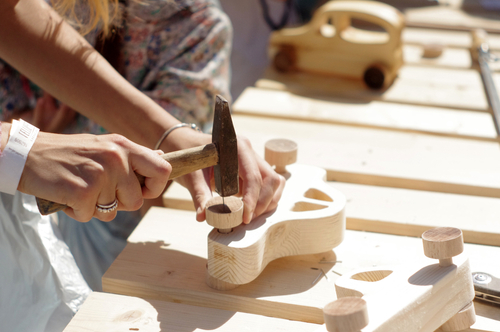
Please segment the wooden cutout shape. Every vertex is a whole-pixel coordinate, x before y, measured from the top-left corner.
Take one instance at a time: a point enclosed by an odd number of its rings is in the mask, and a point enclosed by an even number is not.
[[[457,238],[462,239],[460,230],[446,227],[441,227],[430,231],[441,230],[447,232],[448,240],[431,235],[427,237],[428,231],[423,236],[425,253],[441,260],[439,264],[428,262],[411,264],[406,266],[357,270],[344,275],[336,280],[336,290],[338,299],[349,297],[361,297],[366,303],[366,309],[368,313],[368,322],[363,329],[345,330],[343,332],[394,331],[417,332],[434,331],[440,327],[446,331],[461,330],[470,326],[475,322],[474,308],[472,302],[474,298],[474,291],[468,257],[463,253],[453,258],[452,263],[445,265],[451,260],[450,255],[456,255],[460,251]],[[336,331],[335,327],[328,327],[324,325],[317,331]],[[449,230],[458,230],[460,234],[459,238],[455,232]],[[440,245],[435,243],[441,243],[441,248],[436,250]]]
[[[368,87],[375,89],[385,88],[391,84],[403,62],[401,35],[404,24],[404,17],[396,8],[380,2],[372,1],[329,1],[316,10],[310,22],[300,27],[282,29],[272,33],[269,39],[269,54],[276,70],[283,72],[303,71],[354,79],[363,80]],[[360,21],[371,26],[377,26],[379,31],[371,31],[352,26],[354,21]]]
[[[287,167],[289,173],[283,194],[277,209],[255,219],[249,224],[243,224],[235,228],[228,234],[220,234],[216,228],[208,236],[208,250],[207,279],[210,286],[221,290],[233,288],[239,285],[248,283],[257,278],[269,262],[281,257],[306,254],[314,254],[329,251],[340,244],[344,238],[345,224],[345,209],[346,201],[345,196],[325,183],[326,171],[318,167],[301,165],[291,165]]]

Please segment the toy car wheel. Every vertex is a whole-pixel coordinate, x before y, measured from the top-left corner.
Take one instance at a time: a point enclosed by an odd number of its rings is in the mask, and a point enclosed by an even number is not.
[[[293,48],[291,47],[282,47],[276,54],[273,60],[274,67],[280,72],[289,72],[294,68],[295,62],[295,53]]]
[[[385,71],[382,67],[378,66],[373,66],[371,67],[370,67],[365,71],[363,79],[367,86],[372,89],[381,89],[384,85],[386,79],[386,75]]]

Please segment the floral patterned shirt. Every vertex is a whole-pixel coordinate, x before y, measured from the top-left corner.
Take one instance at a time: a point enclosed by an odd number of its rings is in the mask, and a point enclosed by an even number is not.
[[[123,39],[120,50],[121,64],[120,72],[133,85],[151,98],[176,118],[183,122],[195,123],[206,131],[210,131],[213,115],[213,102],[216,94],[221,94],[230,101],[229,87],[230,81],[229,59],[231,50],[232,28],[228,17],[223,13],[217,0],[149,0],[141,2],[131,1],[126,5],[122,33]],[[35,107],[37,99],[42,93],[41,89],[0,59],[0,119],[10,119],[18,113]],[[97,124],[83,116],[79,116],[63,133],[79,133],[84,132],[98,134],[107,132]],[[92,43],[95,39],[95,33],[86,38]]]

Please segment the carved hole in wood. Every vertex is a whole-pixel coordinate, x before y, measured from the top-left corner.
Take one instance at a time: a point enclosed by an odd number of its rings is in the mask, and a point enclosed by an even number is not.
[[[313,199],[317,199],[318,201],[333,202],[333,199],[329,196],[323,192],[313,188],[314,189],[309,189],[304,195],[304,197]]]
[[[236,285],[246,284],[256,279],[267,265],[272,261],[278,258],[299,255],[322,253],[329,251],[338,245],[342,241],[345,228],[345,208],[346,200],[344,195],[330,187],[324,181],[326,171],[317,167],[294,164],[287,166],[291,176],[287,183],[281,200],[276,210],[271,211],[256,218],[250,223],[235,227],[231,234],[221,234],[214,230],[208,235],[208,273],[214,278]],[[312,207],[321,209],[306,212],[292,211],[298,201],[296,210],[310,209]],[[326,199],[318,200],[305,197],[306,193],[312,197]],[[308,279],[308,286],[313,281]]]
[[[369,282],[376,282],[382,280],[391,274],[392,274],[393,271],[389,270],[379,270],[375,271],[370,271],[358,273],[350,277],[352,279]]]
[[[292,210],[292,211],[296,212],[300,212],[311,211],[319,210],[327,208],[327,206],[323,205],[316,204],[308,202],[296,202],[293,207]]]

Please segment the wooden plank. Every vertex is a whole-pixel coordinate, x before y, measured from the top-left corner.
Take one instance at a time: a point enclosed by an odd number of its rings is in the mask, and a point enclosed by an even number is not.
[[[436,6],[417,8],[409,8],[404,11],[406,26],[419,27],[436,28],[467,31],[480,28],[492,33],[500,33],[500,28],[499,15],[493,11],[488,11],[484,9],[477,7],[472,14],[461,8],[461,2],[453,6]]]
[[[346,216],[346,225],[347,229],[398,235],[419,237],[426,230],[435,227],[457,227],[463,230],[464,242],[488,245],[500,245],[500,199],[465,195],[447,194],[423,191],[383,187],[337,182],[327,182],[330,186],[342,192],[347,197]],[[194,211],[194,206],[188,190],[175,182],[163,195],[163,200],[165,207]]]
[[[240,331],[242,326],[249,327],[251,331],[259,332],[276,331],[315,331],[319,325],[307,323],[280,319],[230,311],[152,300],[146,300],[134,297],[98,292],[93,292],[87,299],[63,332],[100,332],[123,331],[155,332],[162,331],[174,332],[209,331],[229,332]]]
[[[458,313],[463,308],[472,302],[474,298],[474,291],[469,263],[467,255],[463,254],[453,257],[453,264],[446,266],[440,266],[437,259],[434,263],[408,263],[402,266],[381,268],[364,268],[353,271],[338,278],[335,283],[338,300],[337,304],[342,303],[342,299],[350,296],[361,297],[365,301],[367,318],[360,322],[364,332],[380,332],[395,331],[418,332],[432,332],[439,328]],[[327,327],[335,324],[335,318],[326,322]],[[475,320],[468,322],[467,327],[472,326]],[[327,332],[326,326],[322,331]]]
[[[293,139],[298,145],[298,156],[297,163],[314,165],[327,170],[327,180],[334,181],[401,188],[491,197],[500,197],[500,152],[498,143],[486,142],[391,131],[288,120],[235,115],[232,119],[238,134],[248,137],[256,151],[263,151],[265,143],[270,139],[279,138]]]
[[[403,45],[403,58],[405,64],[416,65],[433,66],[454,68],[463,69],[469,69],[472,65],[472,61],[470,52],[468,49],[452,48],[442,45],[442,54],[434,58],[429,58],[423,57],[424,51],[424,46],[420,45]]]
[[[358,100],[378,100],[391,102],[472,110],[485,111],[489,109],[479,72],[472,69],[456,69],[437,67],[429,67],[410,65],[403,65],[399,71],[398,76],[392,85],[384,91],[376,91],[368,89],[361,81],[344,79],[336,77],[317,75],[300,72],[282,74],[271,68],[267,69],[264,77],[256,82],[256,87],[270,89],[286,90],[298,95],[305,95],[319,97],[330,96],[336,96]]]
[[[263,89],[248,87],[240,96],[233,105],[233,114],[249,115],[336,124],[345,124],[371,128],[380,128],[410,132],[429,133],[454,137],[462,137],[494,141],[497,136],[493,120],[490,114],[481,112],[394,103],[379,101],[356,102],[340,98],[311,98],[293,94],[287,91]]]
[[[449,47],[456,48],[469,49],[472,45],[472,37],[470,32],[466,31],[444,30],[421,28],[416,28],[406,27],[402,33],[402,40],[404,44],[417,45],[421,45],[429,43],[438,43]],[[500,50],[500,34],[489,33],[488,36],[488,42],[492,51],[496,51]]]
[[[364,232],[346,231],[345,241],[332,252],[324,255],[307,255],[281,258],[271,262],[260,276],[252,282],[229,291],[215,291],[204,284],[207,251],[206,244],[207,235],[211,229],[207,224],[196,222],[194,212],[175,210],[155,207],[150,209],[129,239],[128,244],[103,277],[103,290],[108,292],[185,304],[258,314],[304,321],[322,323],[323,319],[321,309],[326,303],[335,300],[334,282],[339,275],[360,267],[402,264],[408,261],[431,260],[424,257],[421,239]],[[500,256],[500,248],[495,247],[466,244],[465,251],[469,257],[472,271],[483,271],[500,276],[500,265],[491,263],[491,258]],[[487,321],[493,320],[497,325],[500,320],[497,309],[484,314]],[[326,272],[326,278],[321,278],[313,284],[318,275],[319,268]]]

